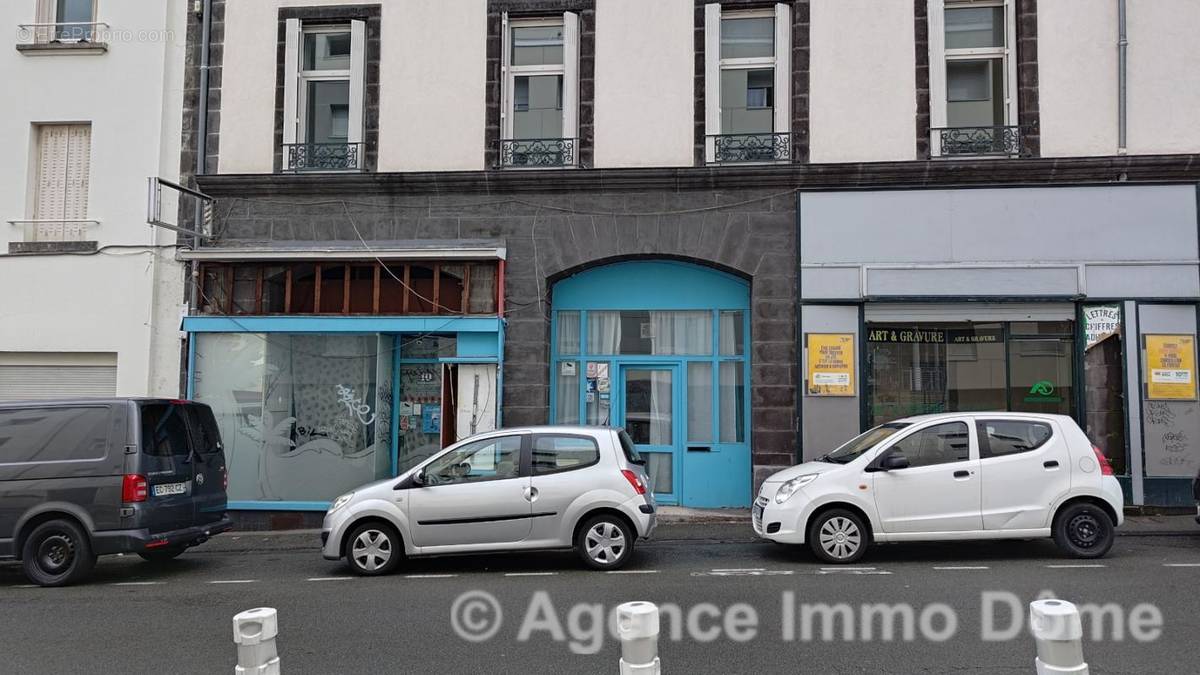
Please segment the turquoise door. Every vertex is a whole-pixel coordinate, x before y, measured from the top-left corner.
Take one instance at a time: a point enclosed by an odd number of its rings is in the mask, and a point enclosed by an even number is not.
[[[680,484],[680,455],[682,443],[679,411],[680,391],[679,370],[677,366],[654,364],[622,364],[619,371],[617,412],[617,424],[623,426],[646,461],[651,487],[657,500],[663,503],[677,504],[683,488]]]

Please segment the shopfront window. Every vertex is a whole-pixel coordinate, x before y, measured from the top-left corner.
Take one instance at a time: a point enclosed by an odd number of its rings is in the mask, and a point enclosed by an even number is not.
[[[229,470],[229,501],[282,502],[325,502],[357,486],[390,475],[391,337],[372,335],[205,333],[195,335],[194,398],[212,407],[223,438]]]
[[[929,413],[998,410],[1074,414],[1073,347],[1073,323],[1069,321],[1027,322],[933,322],[913,324],[868,324],[869,424],[875,425],[908,416]]]

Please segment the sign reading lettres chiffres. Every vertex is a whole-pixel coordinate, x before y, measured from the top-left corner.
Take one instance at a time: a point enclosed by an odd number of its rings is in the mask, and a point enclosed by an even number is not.
[[[806,335],[807,353],[807,396],[854,396],[856,392],[855,363],[855,342],[853,334],[828,334],[810,333]]]
[[[1145,368],[1146,398],[1153,400],[1196,400],[1195,343],[1195,336],[1188,334],[1146,334],[1144,338],[1146,359]]]

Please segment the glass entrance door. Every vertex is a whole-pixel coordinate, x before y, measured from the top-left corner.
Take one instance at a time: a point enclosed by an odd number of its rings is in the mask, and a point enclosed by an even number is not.
[[[682,440],[677,422],[680,397],[678,367],[658,365],[621,365],[620,370],[620,395],[618,424],[623,426],[646,461],[651,487],[657,499],[664,503],[678,503],[681,490],[679,483],[679,446]]]

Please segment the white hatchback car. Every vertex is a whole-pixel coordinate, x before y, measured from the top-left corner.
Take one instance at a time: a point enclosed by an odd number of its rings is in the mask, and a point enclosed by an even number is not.
[[[1101,558],[1113,545],[1115,527],[1123,523],[1123,493],[1106,458],[1070,417],[1059,415],[981,412],[910,417],[870,429],[827,455],[774,474],[764,482],[753,505],[753,528],[757,535],[779,543],[808,544],[819,559],[831,563],[851,563],[861,558],[871,543],[922,541],[1052,537],[1065,552],[1080,558]]]

